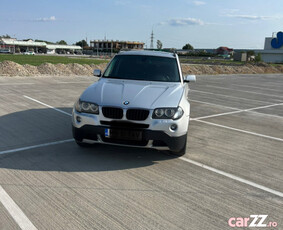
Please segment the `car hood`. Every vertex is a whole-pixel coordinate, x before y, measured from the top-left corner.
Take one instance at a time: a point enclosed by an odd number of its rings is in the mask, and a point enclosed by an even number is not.
[[[131,80],[111,79],[101,78],[99,81],[93,84],[84,91],[80,98],[83,101],[91,102],[95,103],[99,105],[108,106],[114,106],[126,108],[134,107],[137,108],[142,108],[153,109],[159,107],[177,107],[180,101],[184,90],[183,86],[180,82],[176,83],[166,82],[159,82],[139,81]],[[122,103],[126,101],[130,102],[127,106]]]

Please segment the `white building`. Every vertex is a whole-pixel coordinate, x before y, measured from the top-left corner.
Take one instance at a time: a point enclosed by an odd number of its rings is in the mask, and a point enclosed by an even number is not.
[[[46,44],[47,54],[50,54],[61,53],[59,52],[63,50],[68,52],[71,51],[80,51],[83,49],[80,46],[70,45],[48,44]]]
[[[75,52],[83,50],[80,46],[70,45],[49,44],[45,42],[38,42],[31,40],[23,40],[25,41],[18,40],[14,38],[0,38],[0,49],[4,49],[9,51],[10,53],[14,53],[18,51],[20,52],[33,51],[36,53],[42,53],[53,54],[63,52],[71,52],[69,51]]]
[[[262,61],[269,63],[283,63],[283,33],[281,32],[276,33],[278,34],[274,34],[272,35],[274,36],[265,38],[265,43],[264,50],[262,51],[260,51]]]

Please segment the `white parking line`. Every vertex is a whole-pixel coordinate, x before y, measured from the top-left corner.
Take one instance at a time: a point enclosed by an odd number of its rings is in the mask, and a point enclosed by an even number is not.
[[[64,111],[56,108],[47,104],[44,103],[28,96],[24,95],[23,96],[28,99],[38,103],[52,109],[57,111],[58,112],[62,113],[69,116],[73,116],[71,114]]]
[[[228,95],[215,93],[198,90],[195,90],[191,89],[191,91],[193,91],[206,94],[218,95],[223,97],[232,98],[249,101],[254,101],[263,103],[267,103],[266,104],[270,102],[260,100],[252,99],[245,98],[232,96]],[[280,101],[279,99],[278,101]]]
[[[200,117],[194,118],[189,119],[191,120],[198,120],[205,119],[209,118],[222,116],[227,115],[238,113],[245,112],[247,112],[255,110],[267,108],[272,107],[283,105],[283,103],[275,103],[277,104],[273,104],[264,106],[256,107],[248,109],[246,109],[235,111],[228,112],[216,114]],[[273,116],[279,117],[281,118],[280,116],[272,115]],[[262,114],[264,113],[259,113]]]
[[[0,152],[0,155],[4,154],[17,152],[22,151],[23,151],[36,148],[49,146],[54,145],[70,142],[75,141],[72,139],[68,139],[64,140],[52,142],[41,144],[30,146],[18,148],[9,150],[5,150]]]
[[[227,115],[238,113],[240,113],[244,111],[245,110],[237,110],[239,111],[235,111],[222,113],[211,115],[199,117],[189,119],[191,120],[191,121],[204,119],[216,117]]]
[[[248,85],[247,84],[243,85],[237,84],[230,84],[238,87],[241,87],[252,88],[264,90],[277,92],[282,93],[282,90],[277,90],[269,88],[264,87],[260,87]]]
[[[240,110],[244,110],[242,109],[233,107],[229,107],[217,104],[204,102],[202,101],[189,99],[189,101],[193,101],[194,102],[206,104],[220,107],[227,108],[240,111]],[[283,119],[283,116],[270,114],[266,113],[264,113],[248,109],[244,109],[247,110],[250,112],[266,116],[274,117],[275,118]],[[191,120],[197,119],[198,117],[194,118],[191,118]],[[257,109],[262,109],[262,107],[258,107]],[[282,104],[277,104],[273,106],[281,105]],[[270,105],[267,105],[267,107],[270,107]],[[266,109],[266,106],[262,106],[265,107]],[[253,109],[255,108],[250,108]]]
[[[178,158],[184,161],[200,167],[208,170],[213,172],[224,176],[240,182],[251,186],[262,190],[278,196],[281,197],[283,197],[283,193],[258,184],[253,182],[239,177],[229,173],[214,168],[206,165],[184,157],[182,157]]]
[[[237,89],[222,87],[210,85],[206,85],[205,87],[207,87],[219,89],[233,90],[234,91],[243,92],[253,94],[261,95],[266,96],[270,96],[282,98],[283,96],[281,95],[267,94],[251,91],[249,91]]]
[[[229,109],[236,110],[241,110],[241,109],[233,107],[225,106],[217,104],[207,102],[196,100],[190,99],[189,97],[189,101],[200,103],[205,104],[216,106]]]
[[[12,199],[3,188],[0,184],[0,200],[3,205],[7,210],[12,217],[22,230],[37,230],[37,229],[31,222],[19,207]]]
[[[265,138],[274,140],[283,142],[283,139],[281,138],[274,137],[266,135],[253,132],[239,129],[227,126],[214,123],[201,120],[196,120],[194,121],[200,122],[214,126],[215,126],[231,130],[244,133],[256,136],[263,137]]]
[[[274,104],[263,106],[253,108],[247,109],[244,110],[246,111],[251,111],[261,109],[272,107],[277,106],[283,105],[283,103],[277,103],[275,104]]]

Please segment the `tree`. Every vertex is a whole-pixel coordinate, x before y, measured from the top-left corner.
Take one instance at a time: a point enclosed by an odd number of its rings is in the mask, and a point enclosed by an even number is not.
[[[261,59],[261,55],[262,54],[258,53],[255,58],[256,63],[257,62],[259,62],[263,59]]]
[[[62,45],[67,45],[67,42],[63,40],[61,40],[56,43]]]
[[[183,47],[182,49],[185,50],[194,50],[193,46],[188,43],[184,46]]]
[[[162,49],[163,44],[162,43],[160,40],[157,40],[157,49],[160,49],[158,50]]]
[[[248,52],[247,50],[247,55],[248,57],[255,56],[255,51],[251,50],[249,50]]]
[[[5,35],[0,36],[0,38],[11,38],[10,35],[7,34]]]
[[[76,42],[77,47],[78,46],[84,47],[88,46],[87,42],[84,40],[80,40],[82,41]]]

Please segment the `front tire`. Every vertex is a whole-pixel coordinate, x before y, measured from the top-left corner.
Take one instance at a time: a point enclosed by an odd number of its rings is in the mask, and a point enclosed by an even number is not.
[[[170,150],[172,151],[169,151],[169,152],[174,155],[176,156],[180,156],[178,157],[185,155],[186,153],[187,139],[187,133],[185,136],[185,142],[182,148],[180,149],[182,150],[174,151]]]

